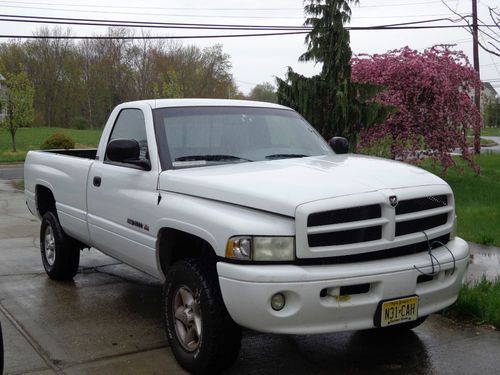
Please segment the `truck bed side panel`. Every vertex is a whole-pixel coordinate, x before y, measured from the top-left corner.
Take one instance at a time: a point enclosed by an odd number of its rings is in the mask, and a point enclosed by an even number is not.
[[[32,204],[29,203],[30,198],[34,199],[37,185],[43,186],[49,188],[52,192],[56,201],[56,207],[60,223],[67,234],[85,243],[89,244],[89,235],[87,223],[87,207],[86,188],[88,175],[90,168],[94,161],[90,159],[75,157],[54,153],[35,151],[30,151],[27,156],[24,169],[26,194],[29,206],[33,210]]]

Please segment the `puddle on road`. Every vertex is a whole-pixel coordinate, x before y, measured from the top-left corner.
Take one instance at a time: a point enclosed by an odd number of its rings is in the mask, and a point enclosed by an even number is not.
[[[480,280],[483,276],[490,280],[494,280],[500,277],[500,253],[495,249],[480,248],[478,249],[472,249],[470,258],[469,275],[468,280]]]
[[[496,268],[500,270],[500,254],[496,253],[486,252],[478,252],[480,253],[475,253],[471,254],[471,264],[475,264],[483,266],[494,269]]]

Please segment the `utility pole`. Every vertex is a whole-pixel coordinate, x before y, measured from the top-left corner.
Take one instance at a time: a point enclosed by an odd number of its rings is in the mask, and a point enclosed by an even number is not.
[[[479,53],[478,55],[478,33],[477,10],[477,0],[472,0],[472,16],[473,20],[472,24],[473,44],[473,61],[474,67],[480,79]],[[474,136],[474,154],[480,154],[480,132],[475,131]],[[474,94],[475,104],[477,109],[481,114],[480,95],[481,95],[480,88],[476,87]]]

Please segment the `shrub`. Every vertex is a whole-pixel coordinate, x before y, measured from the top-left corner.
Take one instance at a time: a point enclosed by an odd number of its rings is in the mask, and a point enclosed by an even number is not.
[[[77,116],[73,118],[70,123],[70,127],[75,129],[82,130],[89,128],[89,124],[88,120],[84,117],[80,116]]]
[[[74,140],[67,136],[63,134],[59,133],[54,133],[54,134],[44,141],[44,142],[40,147],[40,149],[44,150],[51,149],[73,149],[75,148],[75,144]]]

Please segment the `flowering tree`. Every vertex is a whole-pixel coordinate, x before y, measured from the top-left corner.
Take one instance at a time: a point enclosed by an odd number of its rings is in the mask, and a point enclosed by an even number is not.
[[[361,133],[361,145],[370,145],[375,141],[389,137],[392,157],[407,160],[417,160],[425,156],[429,156],[441,162],[444,171],[455,164],[450,154],[451,149],[461,148],[462,156],[478,174],[479,170],[473,159],[466,137],[467,129],[479,130],[481,126],[481,118],[470,96],[474,89],[482,84],[464,53],[440,47],[434,47],[421,52],[406,47],[379,55],[359,55],[352,59],[352,77],[355,82],[364,82],[386,86],[387,89],[378,95],[377,100],[383,104],[396,106],[399,110],[390,115],[385,122]]]

